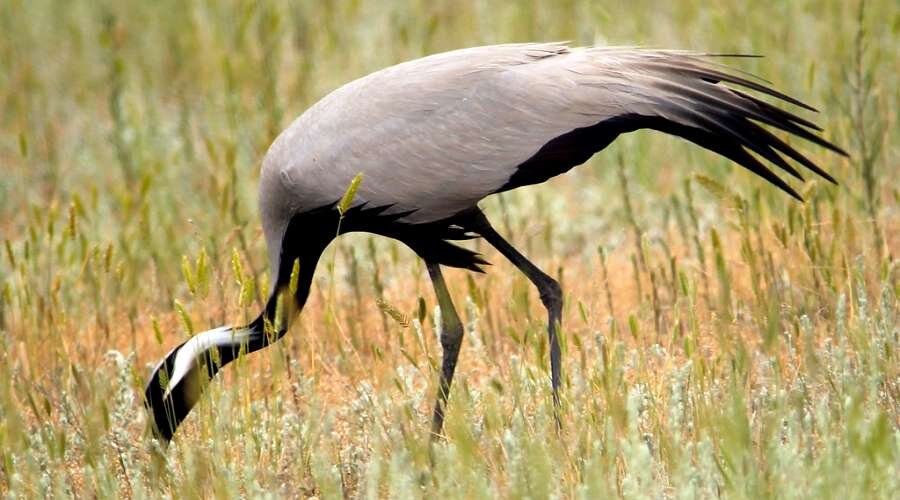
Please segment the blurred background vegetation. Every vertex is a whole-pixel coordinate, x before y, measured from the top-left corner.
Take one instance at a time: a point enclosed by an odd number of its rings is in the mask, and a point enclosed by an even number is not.
[[[900,493],[900,365],[897,352],[898,232],[898,5],[894,0],[745,2],[732,0],[659,2],[425,0],[413,1],[96,1],[0,0],[0,343],[0,491],[11,496],[233,496],[248,495],[450,496],[895,497]],[[562,282],[565,290],[566,427],[559,440],[551,428],[544,317],[536,292],[499,256],[476,243],[495,264],[485,277],[450,271],[449,280],[468,327],[449,416],[447,442],[429,450],[427,432],[439,345],[436,340],[434,301],[422,266],[404,246],[364,235],[346,236],[328,250],[308,308],[283,344],[226,371],[167,452],[153,454],[144,434],[140,384],[154,361],[192,332],[255,317],[269,278],[256,207],[257,168],[270,142],[291,120],[333,88],[384,66],[436,52],[483,44],[569,39],[573,45],[616,44],[760,54],[765,58],[730,62],[823,111],[812,118],[852,154],[850,160],[805,148],[842,186],[813,181],[801,187],[808,202],[799,204],[729,163],[686,143],[649,132],[630,134],[567,176],[488,200],[483,207],[509,237]]]

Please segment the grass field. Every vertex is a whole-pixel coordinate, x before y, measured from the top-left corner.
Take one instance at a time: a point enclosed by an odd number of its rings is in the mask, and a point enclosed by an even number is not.
[[[900,223],[897,113],[900,12],[894,0],[761,2],[731,0],[660,2],[418,0],[369,2],[0,0],[0,419],[0,492],[9,497],[398,497],[899,498],[900,492],[900,352],[898,318]],[[429,448],[428,429],[440,351],[433,294],[424,267],[405,246],[380,238],[352,234],[331,245],[320,265],[309,304],[285,341],[224,370],[165,452],[146,433],[141,389],[153,363],[190,333],[255,317],[270,279],[256,205],[259,161],[278,132],[313,102],[343,82],[405,59],[465,46],[527,40],[571,40],[573,44],[622,44],[764,54],[766,58],[731,61],[823,111],[812,118],[852,155],[848,160],[805,145],[803,149],[841,181],[839,188],[817,180],[800,186],[807,203],[797,203],[742,169],[684,142],[649,132],[630,134],[569,175],[487,200],[482,206],[504,234],[564,285],[564,390],[561,435],[554,431],[543,307],[529,283],[486,244],[472,243],[494,264],[486,275],[446,272],[467,329],[448,416],[446,441]]]

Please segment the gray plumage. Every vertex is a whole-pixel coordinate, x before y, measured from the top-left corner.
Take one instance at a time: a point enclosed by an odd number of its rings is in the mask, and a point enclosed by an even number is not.
[[[561,298],[560,286],[502,239],[477,209],[477,202],[494,193],[544,181],[585,161],[621,134],[642,128],[655,129],[684,138],[735,161],[797,198],[797,193],[758,158],[793,176],[803,179],[785,156],[833,182],[825,171],[759,124],[775,127],[844,155],[843,151],[818,136],[816,125],[726,84],[753,90],[804,108],[810,107],[716,63],[712,56],[688,52],[626,48],[571,48],[559,43],[486,46],[443,53],[386,68],[336,89],[302,114],[274,142],[263,160],[260,182],[260,210],[274,278],[272,297],[257,321],[244,327],[214,329],[173,350],[156,370],[146,393],[159,432],[168,439],[193,405],[201,388],[178,390],[178,384],[216,350],[229,361],[239,345],[254,350],[269,345],[261,325],[274,322],[276,298],[285,292],[293,259],[302,265],[301,289],[293,296],[297,311],[303,307],[319,253],[335,235],[335,207],[358,172],[364,174],[350,214],[343,223],[342,231],[368,231],[400,239],[425,259],[444,313],[448,338],[444,339],[445,357],[433,431],[440,433],[445,402],[463,333],[440,272],[440,264],[477,270],[485,262],[476,255],[447,241],[475,236],[485,238],[534,282],[548,311],[554,398],[559,384],[559,350],[555,332],[560,318]],[[288,313],[274,338],[282,336],[295,313]],[[166,424],[162,405],[176,408]],[[161,372],[174,371],[174,377],[160,377]],[[210,378],[219,367],[207,368]]]
[[[260,200],[269,248],[278,246],[280,234],[292,214],[339,200],[356,173],[363,172],[364,178],[355,202],[394,206],[393,211],[416,210],[402,220],[417,223],[442,219],[472,206],[504,185],[523,162],[556,136],[619,116],[636,115],[659,118],[741,141],[749,149],[757,142],[736,130],[729,120],[752,119],[809,137],[816,137],[801,128],[809,122],[774,111],[770,105],[751,99],[714,81],[742,84],[794,103],[798,102],[748,79],[724,72],[702,55],[685,52],[620,48],[571,48],[559,43],[486,46],[443,53],[389,67],[352,82],[332,92],[300,116],[274,142],[264,160],[260,188]],[[762,148],[758,153],[773,157],[773,148]]]

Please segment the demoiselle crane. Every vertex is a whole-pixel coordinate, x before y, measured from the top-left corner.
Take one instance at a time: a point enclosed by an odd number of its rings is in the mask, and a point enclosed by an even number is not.
[[[786,157],[834,183],[833,178],[793,147],[760,125],[767,125],[846,156],[844,151],[817,135],[820,127],[734,87],[742,87],[806,109],[816,110],[757,81],[721,66],[709,54],[632,48],[572,48],[560,43],[488,45],[438,54],[389,67],[342,86],[313,105],[278,136],[263,159],[259,188],[259,205],[273,279],[268,302],[257,318],[245,326],[224,326],[198,334],[170,351],[155,369],[144,393],[156,435],[167,442],[195,404],[212,376],[240,354],[261,350],[281,338],[306,303],[317,262],[325,248],[340,233],[363,231],[394,238],[406,244],[424,260],[442,312],[442,365],[431,430],[439,436],[464,330],[443,278],[441,266],[480,271],[485,262],[479,255],[452,242],[479,237],[491,244],[535,285],[548,314],[552,394],[558,405],[561,360],[558,336],[562,304],[561,286],[498,234],[476,204],[492,194],[543,182],[583,163],[623,133],[648,128],[678,136],[736,162],[798,199],[798,193],[764,164],[761,159],[802,180]],[[363,176],[350,206],[340,211],[339,202],[360,172]]]

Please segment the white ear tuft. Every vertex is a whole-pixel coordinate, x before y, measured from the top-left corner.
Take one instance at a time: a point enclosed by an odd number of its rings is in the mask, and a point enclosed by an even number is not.
[[[244,328],[236,329],[229,326],[223,326],[196,335],[186,342],[177,352],[172,372],[163,397],[168,397],[171,392],[196,365],[201,356],[214,347],[232,346],[237,347],[246,342],[249,338],[250,330]]]

